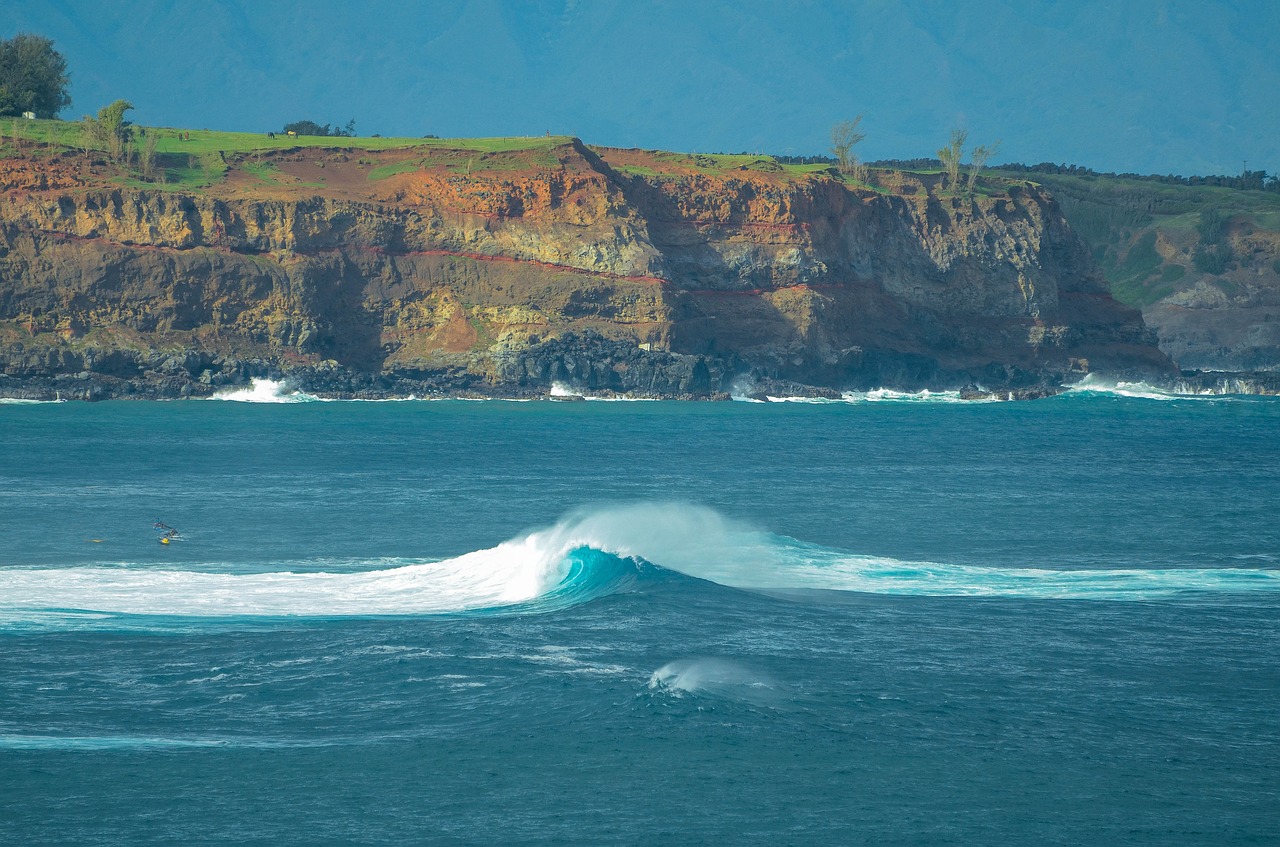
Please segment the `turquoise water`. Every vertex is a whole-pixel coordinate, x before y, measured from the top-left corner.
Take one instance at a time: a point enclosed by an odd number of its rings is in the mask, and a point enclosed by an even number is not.
[[[1029,403],[861,402],[820,404],[531,402],[267,403],[208,402],[0,405],[0,844],[338,843],[1252,844],[1280,842],[1280,519],[1280,401],[1262,398],[1162,399],[1079,393]],[[178,527],[181,540],[160,546],[152,522]]]

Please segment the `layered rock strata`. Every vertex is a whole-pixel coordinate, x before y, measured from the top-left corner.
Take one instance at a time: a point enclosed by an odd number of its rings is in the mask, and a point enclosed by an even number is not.
[[[561,382],[578,389],[661,396],[717,396],[739,385],[778,383],[815,391],[878,387],[1044,392],[1089,370],[1144,377],[1175,373],[1137,311],[1113,301],[1104,278],[1050,196],[1030,184],[1003,183],[974,198],[940,193],[933,177],[901,174],[874,189],[852,187],[830,171],[799,172],[763,159],[734,167],[666,154],[590,149],[575,140],[530,152],[291,150],[231,162],[224,178],[198,191],[112,185],[108,167],[69,153],[8,159],[0,174],[0,394],[31,392],[95,397],[200,395],[254,376],[291,377],[303,388],[354,396],[421,393],[529,394]]]

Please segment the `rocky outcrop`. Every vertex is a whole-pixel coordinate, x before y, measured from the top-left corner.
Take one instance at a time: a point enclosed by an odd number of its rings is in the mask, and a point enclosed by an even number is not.
[[[1157,332],[1161,349],[1184,368],[1238,372],[1280,370],[1280,191],[1262,189],[1261,178],[1253,188],[1192,184],[1188,181],[1095,174],[1033,173],[1024,174],[1044,183],[1060,201],[1068,220],[1083,237],[1108,277],[1115,298],[1142,309],[1145,322]]]
[[[68,396],[190,396],[254,376],[289,375],[319,391],[365,396],[400,393],[543,393],[555,381],[595,390],[663,396],[715,396],[738,380],[787,382],[819,389],[959,387],[1048,389],[1089,370],[1145,376],[1174,373],[1137,311],[1112,300],[1106,281],[1050,196],[1032,185],[993,186],[975,198],[941,193],[931,177],[895,173],[882,185],[854,188],[829,171],[788,170],[768,160],[736,164],[714,159],[588,148],[576,141],[507,153],[414,149],[394,151],[292,150],[232,162],[224,179],[197,191],[113,186],[108,169],[67,154],[6,160],[0,170],[0,369],[0,394],[65,385]]]

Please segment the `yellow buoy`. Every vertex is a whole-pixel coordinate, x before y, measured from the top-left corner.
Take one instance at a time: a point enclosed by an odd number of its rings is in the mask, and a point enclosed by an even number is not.
[[[161,544],[167,545],[171,542],[169,538],[161,538],[160,541]]]

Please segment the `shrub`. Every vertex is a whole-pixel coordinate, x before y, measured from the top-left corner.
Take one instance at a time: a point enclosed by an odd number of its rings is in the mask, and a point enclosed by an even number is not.
[[[334,128],[329,124],[321,125],[311,120],[296,121],[285,125],[282,131],[286,134],[292,132],[298,135],[306,136],[335,137],[355,137],[355,122],[352,118],[345,126]]]
[[[1208,245],[1202,244],[1196,248],[1193,258],[1195,268],[1203,273],[1217,275],[1222,274],[1226,269],[1231,257],[1231,251],[1229,246],[1225,244],[1214,244]]]
[[[1216,208],[1207,208],[1201,212],[1199,222],[1196,227],[1204,244],[1215,245],[1221,242],[1225,234],[1226,225],[1229,220]]]

